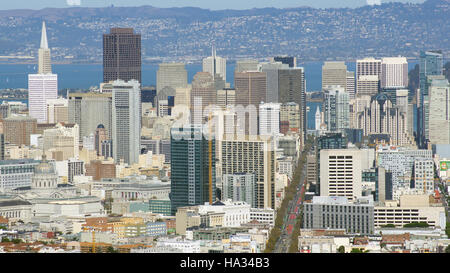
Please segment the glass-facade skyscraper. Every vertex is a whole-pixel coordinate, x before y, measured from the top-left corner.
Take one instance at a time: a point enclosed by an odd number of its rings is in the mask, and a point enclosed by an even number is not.
[[[417,134],[417,142],[420,147],[425,147],[427,142],[428,137],[429,123],[429,94],[428,90],[427,77],[433,75],[442,75],[443,71],[443,55],[441,51],[423,51],[420,53],[419,74],[419,79],[420,97],[419,95],[420,101],[416,104],[418,105]]]
[[[133,28],[111,28],[110,33],[103,35],[103,82],[107,83],[119,79],[125,81],[136,80],[140,83],[142,83],[142,75],[141,44],[141,34],[135,34]]]
[[[171,129],[171,192],[170,194],[172,215],[175,215],[179,207],[189,206],[202,205],[206,202],[215,201],[216,184],[215,157],[215,141],[213,137],[210,146],[209,139],[203,134],[202,125],[189,125],[179,128],[175,127]],[[210,192],[212,195],[212,200],[210,200]],[[212,175],[210,177],[210,170]]]

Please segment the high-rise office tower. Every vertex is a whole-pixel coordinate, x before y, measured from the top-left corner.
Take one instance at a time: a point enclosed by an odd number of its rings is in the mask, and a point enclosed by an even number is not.
[[[9,117],[11,113],[10,105],[7,103],[9,102],[3,101],[1,105],[0,103],[0,119],[3,119]]]
[[[44,20],[42,27],[41,40],[40,47],[38,51],[38,74],[52,74],[51,59],[50,49],[48,47],[48,41],[45,22]]]
[[[358,95],[367,94],[367,85],[373,85],[373,83],[368,83],[367,81],[371,82],[375,80],[375,76],[377,76],[378,81],[377,85],[379,89],[379,82],[381,78],[382,72],[381,60],[370,57],[368,58],[360,59],[356,61],[356,94]],[[371,76],[369,77],[364,77],[363,79],[359,79],[363,76]]]
[[[202,122],[203,112],[208,106],[216,104],[217,92],[214,85],[214,80],[211,74],[207,72],[198,72],[194,77],[192,83],[192,87],[190,95],[191,112],[192,114],[191,119],[194,124],[201,124]],[[199,103],[201,99],[201,104]]]
[[[375,134],[387,134],[390,136],[391,144],[401,146],[410,146],[415,144],[413,139],[409,132],[407,127],[408,123],[408,118],[406,113],[402,112],[400,108],[396,106],[394,106],[387,96],[383,94],[372,97],[370,107],[365,108],[364,112],[359,113],[357,117],[358,123],[358,128],[363,129],[364,136]]]
[[[406,57],[391,57],[387,58],[381,58],[381,77],[380,88],[406,88],[408,85],[408,63]]]
[[[351,99],[354,99],[356,96],[356,85],[355,76],[355,72],[351,71],[347,71],[346,86],[346,90],[349,95],[350,100]]]
[[[221,107],[222,109],[226,109],[228,105],[229,106],[235,105],[236,101],[236,94],[235,89],[225,88],[226,89],[218,90],[217,91],[217,105]]]
[[[226,82],[226,59],[218,56],[216,54],[216,50],[214,46],[213,45],[212,52],[212,56],[203,59],[203,72],[207,72],[209,73],[215,78],[217,74]]]
[[[3,120],[3,131],[5,138],[5,142],[9,142],[11,144],[21,145],[25,145],[30,146],[30,135],[36,133],[37,123],[36,119],[31,117],[25,116],[11,116]]]
[[[3,133],[1,134],[0,135],[0,160],[5,160],[5,137]]]
[[[235,73],[235,82],[236,102],[236,106],[240,106],[246,108],[253,108],[255,112],[251,113],[249,111],[244,120],[238,119],[239,127],[239,131],[245,134],[257,134],[257,117],[259,108],[259,104],[266,101],[266,88],[267,84],[266,79],[266,73],[262,72],[256,72],[249,71],[243,72]]]
[[[108,138],[112,138],[112,93],[101,93],[91,92],[89,93],[69,93],[68,105],[69,123],[75,123],[79,125],[80,129],[80,139],[95,132],[100,123],[104,127],[108,134]]]
[[[113,155],[116,163],[123,159],[125,163],[130,164],[139,163],[140,145],[140,130],[141,126],[140,119],[141,115],[140,108],[140,83],[134,80],[126,82],[121,80],[113,81],[112,104],[112,123]]]
[[[255,71],[257,70],[259,64],[258,60],[247,59],[245,60],[238,60],[236,61],[236,65],[235,72]]]
[[[157,85],[156,89],[158,94],[164,87],[169,87],[175,90],[177,88],[186,88],[188,84],[187,73],[185,68],[185,64],[181,63],[161,63],[157,72]]]
[[[68,123],[68,100],[63,98],[60,98],[56,99],[50,99],[46,101],[47,115],[47,122],[50,123],[57,123],[61,122],[64,123]]]
[[[251,173],[238,173],[236,174],[227,174],[223,175],[222,194],[222,200],[230,199],[233,201],[240,201],[245,202],[251,205],[251,207],[256,208],[256,178],[255,174]]]
[[[262,102],[266,102],[266,74],[262,72],[247,71],[249,72],[243,72],[235,73],[235,81],[236,99],[237,103],[244,106],[253,105],[258,106]]]
[[[363,169],[362,164],[364,153],[358,149],[324,149],[320,151],[320,196],[345,196],[349,201],[353,201],[362,196],[362,171]]]
[[[206,72],[198,72],[194,77],[192,83],[192,87],[190,99],[191,101],[191,109],[194,109],[194,98],[202,98],[202,109],[208,106],[216,103],[217,92],[214,85],[214,80],[211,74]]]
[[[448,81],[443,74],[438,76],[429,76],[427,77],[431,84],[428,86],[429,96],[429,142],[432,144],[450,144],[450,85]]]
[[[280,133],[280,103],[263,103],[259,105],[259,135],[270,135],[275,136]]]
[[[325,62],[323,66],[322,67],[322,90],[326,88],[328,87],[326,86],[336,86],[338,85],[342,87],[346,90],[347,80],[347,67],[345,63],[346,62],[342,62],[336,61],[334,62]]]
[[[189,108],[191,104],[190,101],[192,86],[190,85],[187,87],[180,87],[176,88],[175,93],[175,97],[174,106],[181,105],[183,105]]]
[[[149,86],[145,87],[142,87],[141,90],[141,102],[144,103],[152,103],[153,106],[154,104],[154,99],[156,96],[156,87],[154,86]]]
[[[48,122],[47,117],[47,112],[46,101],[49,99],[57,99],[58,85],[58,79],[56,74],[52,74],[51,66],[50,51],[48,44],[45,22],[44,21],[42,28],[41,42],[38,56],[39,54],[38,74],[28,74],[29,110],[30,117],[36,118],[38,123],[44,123]]]
[[[303,67],[294,67],[296,68],[282,69],[278,70],[278,96],[279,94],[278,101],[280,103],[285,103],[294,102],[299,105],[300,113],[300,124],[299,133],[305,135],[306,130],[307,126],[306,109],[306,91],[305,76],[305,72]],[[304,137],[302,137],[302,147],[304,142]]]
[[[317,185],[315,190],[316,194],[320,194],[320,187],[321,189],[320,182],[320,167],[320,155],[321,155],[320,151],[324,149],[346,149],[347,147],[347,139],[341,134],[343,133],[327,133],[324,135],[319,136],[317,143],[316,151],[316,155],[317,173],[318,173],[317,178],[318,180],[316,184]]]
[[[213,136],[210,141],[207,137],[207,132],[203,132],[202,125],[192,125],[187,127],[181,128],[173,127],[171,130],[171,189],[170,197],[171,203],[171,209],[173,216],[177,211],[178,207],[201,205],[207,202],[210,204],[216,200],[215,194],[216,190],[215,153],[215,140]]]
[[[279,103],[279,75],[278,71],[281,69],[289,69],[289,65],[288,64],[284,64],[280,62],[272,62],[270,63],[262,63],[258,65],[258,71],[266,73],[266,78],[267,82],[266,86],[266,98],[265,102]]]
[[[133,28],[111,28],[109,34],[103,34],[103,82],[106,83],[120,79],[124,81],[136,80],[140,83],[142,83],[142,75],[141,44],[141,34],[135,34]]]
[[[58,82],[58,78],[56,74],[28,74],[29,106],[29,115],[34,118],[36,118],[38,123],[48,123],[47,110],[47,100],[52,99],[57,99]]]
[[[225,136],[220,145],[221,149],[221,155],[219,158],[222,168],[222,176],[227,174],[246,173],[253,173],[256,177],[256,206],[259,208],[271,208],[275,209],[275,183],[276,161],[274,144],[272,139],[263,140],[258,138],[253,140],[246,137],[244,138],[230,138]]]
[[[429,127],[429,107],[428,76],[439,75],[443,75],[443,55],[441,51],[420,51],[419,74],[419,79],[420,95],[416,97],[418,97],[417,125],[417,142],[420,147],[425,147],[427,143],[427,138]]]
[[[288,56],[275,56],[277,57],[273,57],[273,62],[281,62],[281,63],[289,65],[290,68],[294,68],[297,67],[297,62],[296,57]]]
[[[357,90],[356,95],[360,97],[360,96],[364,96],[366,95],[371,96],[375,96],[379,91],[379,79],[377,75],[362,75],[358,77],[357,84]]]
[[[379,59],[377,59],[369,57],[370,58],[359,59],[357,60],[356,65],[356,78],[357,80],[360,76],[369,75],[376,75],[380,80],[382,71],[381,65],[382,61]]]
[[[354,128],[352,129],[358,128],[358,126],[357,115],[365,110],[365,108],[370,106],[371,98],[371,96],[367,95],[363,96],[357,96],[356,98],[352,99],[349,101],[350,121],[350,128]]]
[[[344,88],[339,86],[328,86],[324,91],[324,99],[322,108],[324,113],[324,121],[327,126],[328,131],[342,131],[350,127],[349,113],[349,96],[347,92],[345,92]]]
[[[301,116],[300,107],[297,103],[293,102],[288,102],[290,103],[285,103],[281,104],[280,109],[280,133],[285,134],[288,132],[292,132],[299,133],[301,128]]]

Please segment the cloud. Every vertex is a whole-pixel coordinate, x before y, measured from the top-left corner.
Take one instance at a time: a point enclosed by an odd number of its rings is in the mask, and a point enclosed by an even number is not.
[[[66,0],[67,5],[72,6],[80,6],[81,4],[81,0]]]

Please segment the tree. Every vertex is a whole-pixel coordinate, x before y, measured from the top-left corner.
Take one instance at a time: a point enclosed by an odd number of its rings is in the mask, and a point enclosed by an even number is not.
[[[109,246],[106,251],[108,253],[118,253],[118,252],[114,247],[110,246]]]
[[[356,248],[352,248],[351,253],[363,253],[366,252],[362,250],[364,249]]]
[[[450,253],[450,245],[448,245],[445,249],[445,253]]]
[[[402,227],[407,228],[416,228],[414,227],[424,228],[429,227],[428,223],[424,222],[411,222],[413,223],[406,224]]]
[[[337,253],[345,253],[345,247],[344,246],[340,246],[337,251],[339,252]]]
[[[6,242],[10,242],[10,241],[7,237],[3,237],[1,241],[2,243]]]
[[[11,241],[15,244],[18,244],[22,243],[22,240],[20,239],[14,239]]]

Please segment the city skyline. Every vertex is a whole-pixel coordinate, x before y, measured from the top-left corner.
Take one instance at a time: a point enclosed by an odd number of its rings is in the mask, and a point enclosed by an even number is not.
[[[0,80],[0,253],[146,253],[150,258],[156,253],[184,253],[172,256],[166,269],[209,269],[282,269],[292,261],[295,265],[310,253],[450,253],[450,62],[444,62],[449,53],[438,37],[446,35],[435,29],[435,36],[411,41],[408,53],[420,57],[417,64],[404,54],[395,54],[389,49],[399,47],[378,36],[381,27],[392,36],[402,32],[394,16],[405,11],[438,15],[434,23],[447,21],[448,0],[430,0],[422,5],[392,4],[351,10],[309,9],[274,11],[261,10],[213,12],[195,9],[166,9],[167,14],[155,19],[162,11],[156,8],[54,9],[25,20],[32,30],[17,36],[0,31],[0,41],[8,36],[10,52],[23,50],[19,41],[37,41],[25,43],[30,56],[37,55],[36,64],[8,65],[29,78],[26,89],[4,89],[4,81]],[[307,48],[321,51],[322,42],[336,48],[335,36],[347,41],[354,34],[353,46],[360,47],[364,39],[369,48],[353,55],[355,62],[340,58],[338,53],[329,51],[325,62],[306,67]],[[354,13],[364,13],[360,33],[339,30],[337,36],[324,35],[322,40],[313,42],[295,30],[328,29],[332,17],[345,27]],[[73,47],[60,48],[58,37],[75,44],[87,65],[76,68],[82,70],[102,58],[101,73],[68,71],[60,74],[53,60],[74,58]],[[168,42],[152,55],[153,71],[143,62],[152,46],[157,47],[156,38],[171,36],[177,50],[171,51]],[[220,32],[211,40],[210,17],[201,23],[190,15],[197,13],[221,19],[214,23],[217,31],[231,26],[242,31]],[[0,30],[5,24],[19,34],[16,23],[23,14],[0,19]],[[217,259],[215,253],[245,253],[253,257]],[[290,37],[299,47],[288,50],[280,40],[295,34],[300,36]],[[57,88],[65,77],[74,79],[74,89]],[[283,264],[264,254],[293,253],[282,257]],[[416,21],[414,31],[423,27],[426,17]],[[259,51],[269,42],[278,50]],[[92,50],[87,45],[92,39],[100,50]],[[313,92],[307,92],[308,81],[315,81]],[[208,46],[208,50],[199,50],[200,38]],[[83,88],[88,77],[93,78],[93,86]],[[345,47],[342,52],[349,57],[353,48]],[[181,42],[190,53],[177,51]],[[242,49],[252,50],[259,55],[246,55]],[[383,14],[377,22],[372,20],[379,10]],[[202,260],[192,259],[193,253],[202,254]],[[178,27],[180,22],[188,22],[186,30]],[[428,41],[445,49],[432,49]],[[83,4],[78,0],[69,0],[70,5]],[[202,61],[192,70],[193,60]],[[386,20],[396,21],[389,28]],[[0,71],[0,78],[11,76]],[[83,39],[78,43],[75,32]],[[301,23],[295,18],[308,18]]]
[[[245,9],[273,7],[278,8],[289,8],[306,6],[316,8],[352,8],[376,4],[391,2],[416,3],[421,3],[426,0],[396,0],[392,1],[384,0],[348,0],[344,1],[322,0],[311,1],[309,0],[251,0],[244,3],[236,0],[227,1],[226,3],[204,0],[196,0],[192,1],[182,0],[171,0],[162,2],[158,0],[70,0],[42,0],[37,3],[33,2],[31,5],[28,0],[20,0],[3,4],[3,9],[21,9],[25,6],[30,9],[56,8],[71,7],[107,7],[112,5],[117,6],[141,6],[148,5],[161,8],[182,7],[196,7],[213,10],[236,9]]]

